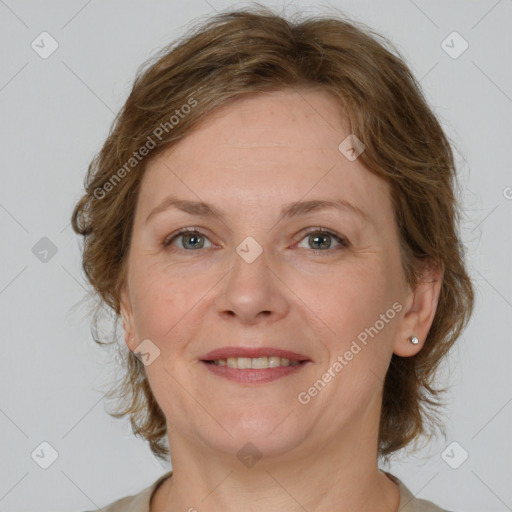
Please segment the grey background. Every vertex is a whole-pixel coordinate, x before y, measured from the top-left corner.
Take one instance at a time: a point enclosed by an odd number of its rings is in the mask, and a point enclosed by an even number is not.
[[[1,357],[0,366],[0,511],[65,511],[94,510],[120,497],[137,492],[170,468],[153,457],[146,443],[133,437],[127,420],[115,420],[106,414],[103,394],[114,375],[109,352],[98,347],[91,339],[87,306],[77,304],[85,295],[85,282],[81,272],[79,242],[69,224],[72,207],[82,193],[82,181],[91,158],[100,149],[114,116],[126,99],[137,67],[157,50],[181,34],[195,18],[245,4],[218,0],[191,0],[186,4],[174,2],[81,1],[49,2],[0,0],[0,92],[2,157],[1,166],[0,215],[2,244],[0,274]],[[511,148],[512,82],[510,62],[512,7],[511,0],[452,1],[398,0],[382,2],[341,0],[330,3],[393,40],[419,79],[430,102],[456,146],[465,216],[462,230],[469,266],[477,291],[476,314],[444,368],[440,380],[451,384],[446,412],[447,439],[438,438],[417,454],[397,454],[389,470],[404,480],[413,493],[451,510],[498,512],[512,510],[510,425],[512,416],[511,331],[512,288],[510,271],[512,202]],[[51,56],[44,60],[30,46],[43,30],[49,32],[60,46]],[[440,43],[455,30],[470,44],[467,50],[456,59],[447,54]],[[30,455],[46,440],[59,454],[49,469],[42,469]],[[455,470],[440,455],[454,440],[461,446],[448,451],[452,461],[460,460],[463,448],[470,457]],[[313,14],[312,2],[286,2],[290,13],[297,7]],[[37,253],[49,243],[41,238],[47,237],[58,251],[54,254]],[[261,2],[282,7],[284,2]],[[460,44],[448,42],[456,50]]]

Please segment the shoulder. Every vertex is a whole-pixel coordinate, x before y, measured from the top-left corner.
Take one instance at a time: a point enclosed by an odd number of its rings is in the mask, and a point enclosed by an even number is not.
[[[153,494],[161,483],[168,477],[172,475],[172,471],[170,471],[161,476],[149,486],[141,490],[139,493],[123,497],[100,508],[104,512],[150,512],[150,502]]]
[[[400,502],[398,512],[450,512],[439,507],[430,501],[416,498],[400,479],[386,472],[386,475],[394,482],[398,485],[400,494]]]

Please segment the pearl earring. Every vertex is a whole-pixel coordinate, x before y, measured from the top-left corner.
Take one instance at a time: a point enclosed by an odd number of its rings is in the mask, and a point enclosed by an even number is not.
[[[415,336],[410,336],[408,339],[411,344],[415,345],[419,344],[419,339]]]

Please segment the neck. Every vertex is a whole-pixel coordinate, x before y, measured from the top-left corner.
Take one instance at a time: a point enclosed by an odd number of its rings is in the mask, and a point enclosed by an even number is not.
[[[164,482],[152,501],[151,512],[172,512],[185,510],[206,512],[222,510],[227,512],[243,510],[264,510],[268,512],[287,512],[323,510],[335,510],[339,512],[397,512],[400,500],[398,488],[385,474],[378,470],[376,441],[358,436],[333,437],[311,451],[306,442],[291,453],[270,457],[263,457],[251,467],[246,467],[232,455],[214,452],[192,443],[174,432],[168,439],[172,454],[173,476]]]

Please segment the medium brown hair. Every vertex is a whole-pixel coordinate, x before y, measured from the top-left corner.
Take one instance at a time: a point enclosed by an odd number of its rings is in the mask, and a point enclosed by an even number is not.
[[[307,18],[287,19],[260,5],[253,8],[219,14],[202,22],[179,40],[164,48],[139,68],[130,95],[115,120],[103,147],[90,164],[85,182],[85,193],[75,206],[72,216],[72,228],[84,238],[83,269],[100,302],[93,321],[94,340],[99,343],[96,327],[102,303],[108,305],[115,314],[116,326],[120,312],[120,292],[125,281],[134,215],[140,184],[148,161],[183,138],[214,109],[240,97],[271,90],[320,88],[334,94],[347,115],[351,132],[366,146],[359,158],[367,169],[387,181],[391,186],[394,217],[399,230],[403,271],[408,283],[414,290],[428,262],[439,265],[443,278],[437,310],[425,344],[416,356],[406,358],[393,355],[385,380],[379,435],[379,455],[386,456],[440,425],[436,413],[441,405],[440,390],[434,387],[434,375],[439,364],[467,324],[473,310],[474,290],[466,270],[458,230],[461,211],[455,196],[456,172],[452,149],[436,117],[427,104],[419,86],[397,50],[384,38],[362,24],[336,15],[320,15]],[[151,391],[143,365],[129,350],[124,359],[124,377],[119,386],[108,393],[118,399],[117,411],[109,413],[117,418],[129,414],[133,432],[147,440],[153,453],[164,460],[168,457],[166,420]]]

